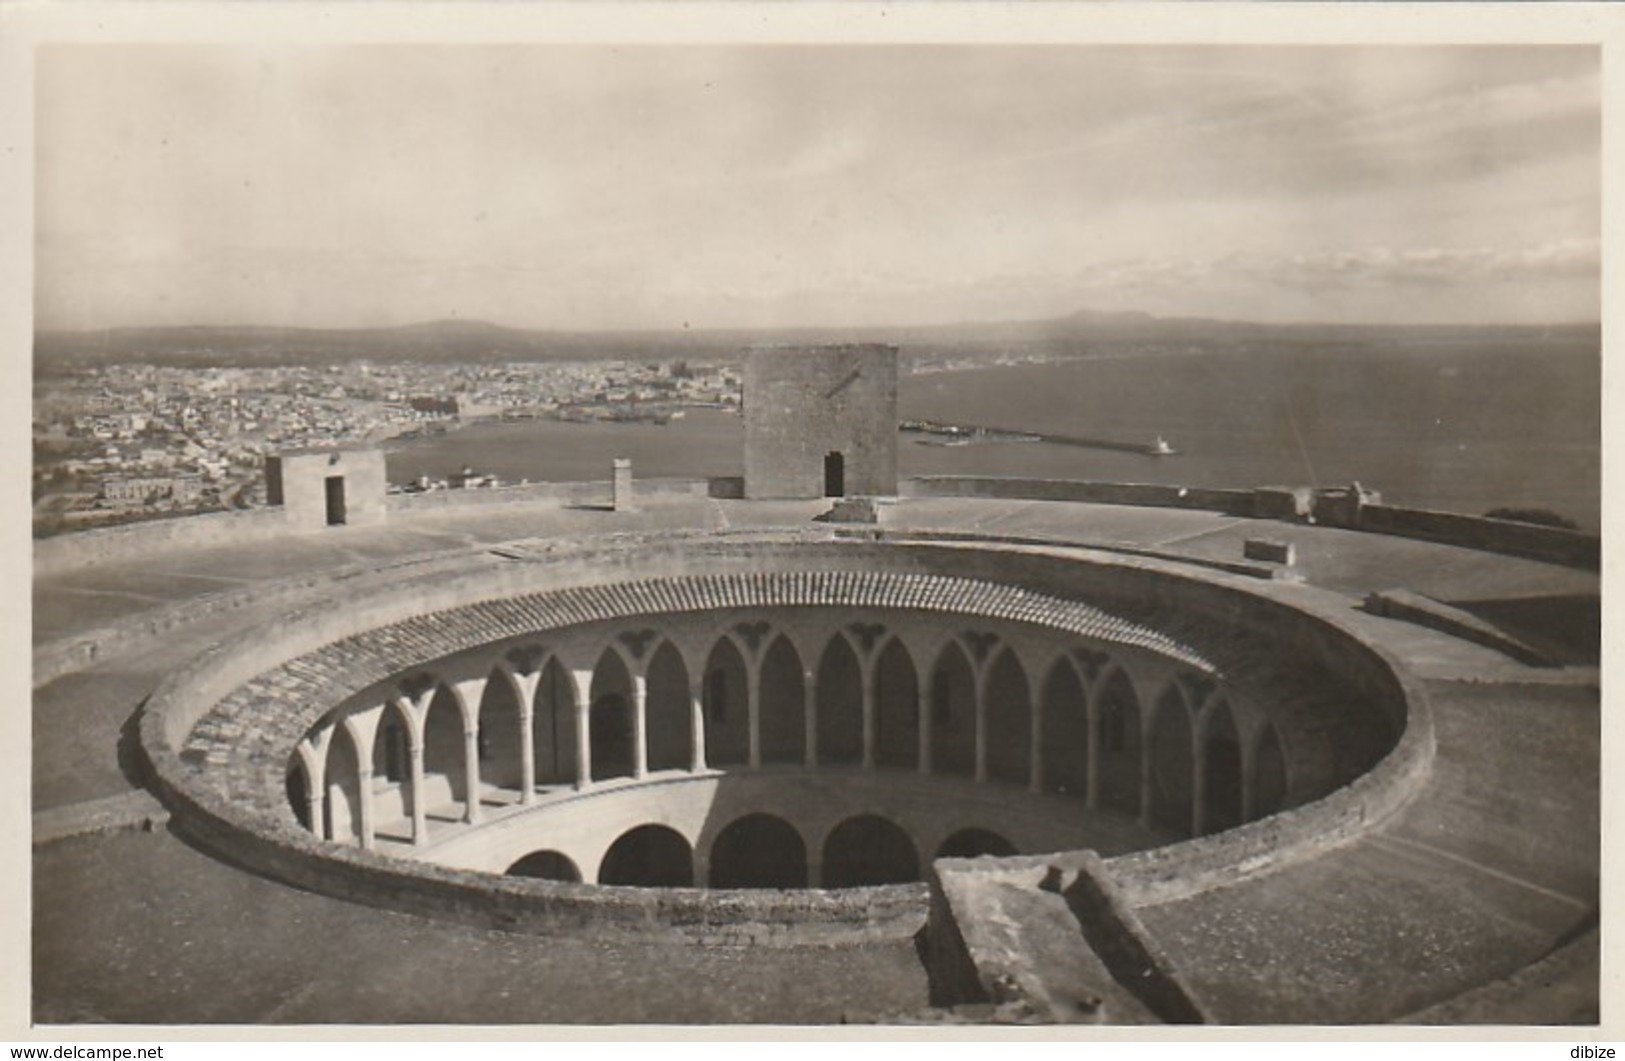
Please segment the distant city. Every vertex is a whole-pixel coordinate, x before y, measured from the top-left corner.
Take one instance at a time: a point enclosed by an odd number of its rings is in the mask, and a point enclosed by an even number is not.
[[[741,381],[733,364],[672,360],[654,363],[611,361],[455,366],[413,363],[312,366],[191,368],[128,364],[50,379],[35,397],[33,490],[35,529],[39,534],[143,519],[262,505],[264,456],[280,450],[365,444],[445,432],[467,423],[496,419],[550,418],[568,421],[669,422],[691,408],[738,409]],[[499,484],[484,476],[465,482],[421,480],[392,487],[404,491]]]
[[[471,423],[544,418],[570,422],[670,423],[695,407],[737,412],[742,395],[737,357],[674,357],[657,360],[606,358],[600,349],[587,359],[454,363],[420,347],[406,360],[335,358],[335,364],[231,364],[255,354],[223,345],[211,358],[204,343],[190,342],[159,352],[144,348],[129,361],[43,363],[35,381],[33,433],[33,520],[35,536],[153,519],[264,505],[264,457],[280,450],[373,444],[445,433]],[[1054,360],[1057,351],[1018,345],[976,343],[974,351],[937,349],[907,358],[905,372],[919,374]],[[469,475],[392,484],[391,491],[412,492],[505,485],[472,468]],[[1137,350],[1155,354],[1156,343]]]

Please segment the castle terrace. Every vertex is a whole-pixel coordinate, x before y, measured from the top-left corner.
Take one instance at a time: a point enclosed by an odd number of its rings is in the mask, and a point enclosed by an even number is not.
[[[1548,1023],[1597,1019],[1598,770],[1596,657],[1583,632],[1595,571],[1432,541],[1198,509],[981,496],[932,497],[908,482],[875,526],[817,524],[824,501],[730,501],[649,484],[634,511],[605,511],[551,498],[391,512],[386,525],[186,547],[41,575],[36,582],[35,949],[37,1021],[823,1022],[1020,1011],[1029,1019],[1249,1023],[1416,1021]],[[1366,611],[1367,596],[1399,587],[1477,613],[1558,662],[1544,667],[1427,625]],[[1113,927],[1167,974],[1163,994],[1127,991],[1073,911],[1100,877]],[[916,856],[893,883],[846,874],[850,856],[890,824]],[[1133,696],[1136,770],[1115,770],[1101,719]],[[1236,733],[1236,789],[1214,788],[1210,735]],[[1291,566],[1242,563],[1244,542],[1261,536],[1293,545]],[[757,847],[790,853],[794,879],[764,882]],[[1283,747],[1280,778],[1258,768],[1267,732]],[[406,746],[392,754],[379,738],[387,706]],[[1044,736],[1072,732],[1081,756],[1057,756]],[[659,853],[676,850],[685,876],[663,877]],[[425,947],[447,956],[443,966],[412,961]]]

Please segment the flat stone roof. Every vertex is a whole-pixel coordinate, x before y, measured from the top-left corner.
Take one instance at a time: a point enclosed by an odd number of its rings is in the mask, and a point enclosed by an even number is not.
[[[1426,683],[1436,706],[1441,753],[1427,792],[1406,811],[1358,842],[1265,879],[1146,909],[1142,915],[1222,1019],[1279,1023],[1390,1020],[1433,1009],[1457,1020],[1496,1020],[1495,1006],[1531,1021],[1595,1020],[1595,963],[1567,959],[1563,984],[1517,974],[1558,947],[1584,945],[1597,908],[1600,747],[1596,667],[1531,668],[1483,646],[1395,620],[1356,614],[1350,617]],[[212,862],[162,834],[90,832],[35,849],[35,1019],[39,1021],[487,1021],[650,1020],[715,1022],[871,1019],[924,1004],[923,975],[905,954],[741,957],[521,941],[302,894]],[[641,498],[637,512],[609,512],[549,503],[396,513],[389,524],[175,552],[35,580],[35,662],[72,642],[98,645],[97,656],[38,685],[33,703],[33,808],[71,822],[77,806],[135,791],[126,735],[133,712],[166,674],[219,640],[342,589],[343,579],[379,568],[474,562],[497,544],[656,531],[806,527],[828,502],[750,502],[676,496]],[[1299,584],[1276,589],[1344,599],[1351,612],[1370,591],[1404,588],[1460,607],[1494,603],[1503,617],[1589,607],[1600,593],[1597,573],[1414,540],[1196,511],[1055,502],[906,498],[886,508],[880,530],[945,530],[1142,550],[1173,561],[1239,561],[1249,536],[1293,543]],[[402,973],[380,992],[337,970],[337,954],[379,970],[411,968],[412,941],[453,950],[470,990],[442,994]],[[290,919],[339,944],[306,986],[269,990],[296,967],[313,968],[284,941]],[[196,948],[183,948],[172,923],[182,912],[141,912],[179,888],[204,925]],[[850,1010],[798,998],[799,980],[874,1000]],[[569,993],[584,967],[605,970],[591,999]],[[523,966],[527,999],[500,994]],[[537,1003],[552,990],[576,1005]]]

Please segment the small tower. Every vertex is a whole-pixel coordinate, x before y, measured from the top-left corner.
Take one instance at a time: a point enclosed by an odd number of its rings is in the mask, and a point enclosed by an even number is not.
[[[747,350],[744,380],[745,456],[744,494],[748,498],[801,498],[896,495],[897,489],[897,347],[883,344],[763,347]]]
[[[290,528],[301,531],[313,531],[329,526],[370,524],[384,522],[386,507],[386,478],[384,454],[380,449],[332,449],[285,450],[266,459],[265,469],[267,501],[270,505],[284,507]]]

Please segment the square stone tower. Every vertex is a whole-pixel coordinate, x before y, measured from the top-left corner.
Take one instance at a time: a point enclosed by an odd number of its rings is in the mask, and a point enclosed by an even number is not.
[[[314,449],[283,451],[266,459],[265,472],[268,504],[285,508],[289,528],[299,531],[313,531],[329,526],[383,523],[386,512],[386,475],[384,453],[379,449]]]
[[[800,498],[895,495],[897,491],[897,347],[883,344],[764,347],[747,350],[744,379],[745,455],[744,495],[748,498]]]

